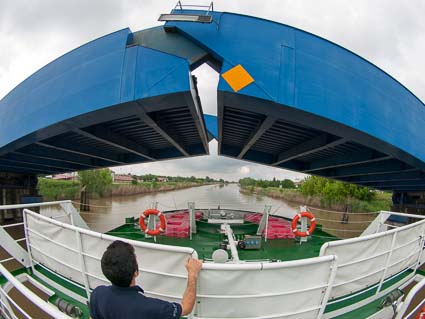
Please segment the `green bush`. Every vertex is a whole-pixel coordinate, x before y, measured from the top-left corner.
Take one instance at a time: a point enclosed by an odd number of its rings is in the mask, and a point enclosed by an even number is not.
[[[57,180],[42,178],[38,178],[38,188],[40,195],[42,195],[45,200],[56,200],[71,199],[75,199],[79,198],[81,186],[80,182],[78,181]]]
[[[374,198],[376,193],[367,188],[352,184],[345,183],[316,176],[310,176],[305,179],[300,188],[300,190],[304,195],[309,196],[321,196],[324,200],[329,201],[342,201],[347,199],[352,198],[360,200],[369,201]]]
[[[93,170],[80,171],[79,174],[81,184],[86,187],[86,191],[94,195],[98,195],[98,196],[102,197],[111,190],[112,182],[112,178],[111,173],[109,169],[97,169]]]

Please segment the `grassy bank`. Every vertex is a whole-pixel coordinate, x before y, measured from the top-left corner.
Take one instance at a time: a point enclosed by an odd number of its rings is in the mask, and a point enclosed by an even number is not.
[[[318,196],[305,196],[297,189],[287,189],[271,187],[264,188],[244,187],[240,187],[240,191],[244,193],[253,193],[255,192],[260,195],[281,199],[294,204],[333,210],[340,211],[345,211],[348,203],[352,208],[352,212],[375,212],[381,210],[390,210],[391,202],[391,193],[375,193],[375,196],[369,201],[351,198],[341,201],[332,200],[330,201]]]
[[[55,180],[51,179],[39,178],[38,181],[38,186],[39,194],[42,195],[44,200],[47,201],[61,200],[68,199],[73,200],[79,198],[80,194],[81,185],[79,181]]]
[[[103,192],[105,196],[101,196],[97,193],[91,194],[90,198],[97,198],[115,196],[124,196],[149,193],[175,190],[199,186],[206,185],[205,183],[183,182],[144,182],[136,185],[122,184],[114,184]],[[53,180],[51,179],[39,178],[38,183],[39,192],[43,197],[45,201],[63,200],[68,199],[72,200],[79,199],[80,195],[81,185],[80,181]]]
[[[150,193],[157,192],[169,191],[188,188],[206,185],[208,184],[193,183],[191,182],[163,182],[159,183],[153,182],[144,182],[137,185],[130,185],[120,184],[122,185],[116,184],[112,185],[111,196],[125,196],[130,195]]]

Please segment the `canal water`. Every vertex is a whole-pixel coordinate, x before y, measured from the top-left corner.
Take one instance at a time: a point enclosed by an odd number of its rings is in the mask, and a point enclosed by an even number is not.
[[[124,223],[126,217],[135,216],[139,216],[145,209],[150,208],[156,204],[158,209],[162,211],[181,209],[186,209],[188,206],[188,202],[195,202],[195,208],[223,208],[247,210],[251,211],[260,212],[264,210],[265,205],[271,205],[271,214],[292,218],[299,208],[289,204],[281,200],[255,194],[244,194],[240,192],[238,184],[229,184],[227,185],[209,185],[167,192],[163,192],[101,199],[89,201],[91,208],[90,212],[81,212],[81,214],[91,229],[96,231],[103,232],[110,230]],[[78,203],[73,204],[78,208]]]

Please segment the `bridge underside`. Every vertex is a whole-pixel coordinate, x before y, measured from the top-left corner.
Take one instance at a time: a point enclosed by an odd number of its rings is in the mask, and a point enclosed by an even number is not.
[[[225,156],[309,174],[321,176],[360,185],[383,190],[397,190],[402,191],[425,190],[425,175],[420,166],[416,166],[391,155],[398,152],[393,147],[342,125],[286,106],[278,105],[271,107],[269,102],[253,98],[220,91],[218,100],[219,148],[219,154]],[[403,154],[398,154],[401,159]]]
[[[49,174],[139,163],[208,154],[208,142],[204,128],[203,119],[197,112],[199,100],[197,94],[193,100],[190,92],[183,92],[121,104],[68,120],[45,130],[41,130],[33,137],[35,143],[28,143],[28,137],[23,140],[24,146],[19,148],[19,142],[1,150],[0,163],[0,171],[45,174]]]

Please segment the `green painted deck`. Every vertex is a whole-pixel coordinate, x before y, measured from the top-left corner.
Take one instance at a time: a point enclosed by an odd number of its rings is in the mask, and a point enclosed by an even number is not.
[[[276,239],[262,240],[262,248],[259,250],[238,250],[240,260],[279,260],[284,261],[302,259],[318,256],[322,245],[328,241],[339,239],[322,231],[319,225],[314,232],[313,236],[305,243],[301,244],[294,239]],[[218,232],[220,225],[209,224],[204,221],[197,221],[197,233],[192,235],[192,239],[161,236],[156,236],[156,243],[168,245],[190,247],[196,250],[200,259],[208,260],[212,258],[212,253],[219,248],[219,244],[227,237]],[[154,243],[154,238],[145,238],[145,234],[141,232],[139,226],[135,223],[127,223],[106,233],[107,234],[123,238]],[[249,235],[255,235],[258,225],[246,221],[243,225],[231,225],[237,239],[241,238],[244,234]]]

